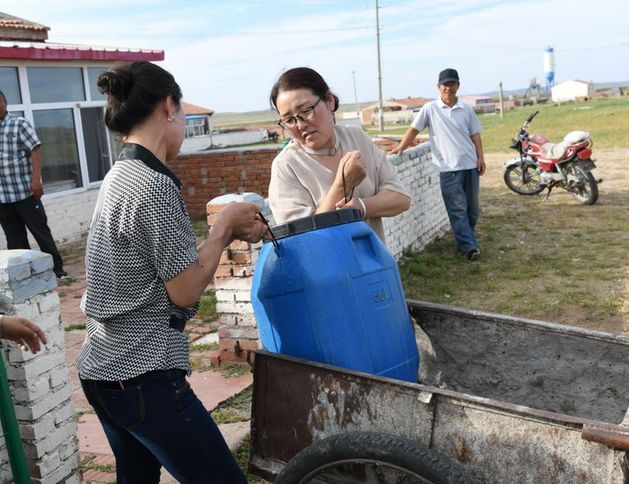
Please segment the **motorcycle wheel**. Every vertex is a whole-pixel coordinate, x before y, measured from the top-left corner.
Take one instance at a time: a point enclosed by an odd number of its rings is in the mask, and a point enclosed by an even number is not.
[[[540,184],[540,176],[534,165],[525,164],[523,167],[517,164],[508,167],[505,171],[503,176],[506,186],[516,193],[523,195],[533,195],[538,194],[546,187]]]
[[[374,484],[378,483],[423,484],[471,484],[475,482],[460,466],[416,442],[390,435],[371,432],[350,432],[332,436],[308,446],[291,459],[276,480],[274,484]]]
[[[598,199],[598,185],[591,172],[585,170],[579,166],[574,164],[566,168],[569,181],[574,181],[568,188],[568,190],[575,199],[585,205],[593,205]]]

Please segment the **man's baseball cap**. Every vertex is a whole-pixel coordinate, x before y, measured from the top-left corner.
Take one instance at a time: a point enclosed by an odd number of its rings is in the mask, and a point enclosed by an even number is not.
[[[440,72],[439,77],[438,83],[440,84],[444,84],[448,82],[459,82],[459,78],[458,73],[455,69],[449,68],[447,68]]]

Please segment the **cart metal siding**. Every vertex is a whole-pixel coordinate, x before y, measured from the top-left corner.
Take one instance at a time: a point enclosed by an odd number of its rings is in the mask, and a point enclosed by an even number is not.
[[[613,422],[583,416],[603,416],[621,421],[628,402],[625,389],[620,386],[620,374],[629,375],[629,339],[592,331],[411,301],[411,311],[426,332],[419,339],[428,337],[435,352],[421,373],[448,388],[442,388],[398,381],[259,351],[255,363],[250,467],[252,471],[271,480],[296,453],[314,441],[350,430],[376,431],[416,440],[461,463],[475,477],[483,482],[624,483],[627,478],[626,453],[605,444],[629,448],[629,429]],[[617,368],[596,364],[605,381],[618,386],[614,402],[606,392],[595,393],[595,385],[576,375],[555,383],[557,394],[539,396],[527,390],[527,399],[540,404],[539,409],[517,403],[519,387],[507,383],[511,372],[519,378],[527,374],[522,356],[528,351],[537,356],[543,354],[546,343],[572,364],[574,372],[581,373],[591,357],[586,351],[577,360],[571,356],[592,346],[592,356],[610,360],[615,352]],[[521,348],[516,367],[500,351],[494,351],[487,341]],[[484,362],[468,366],[460,364],[465,352],[480,354],[477,343],[488,349]],[[564,406],[570,391],[575,415],[551,411]],[[454,358],[445,357],[440,347],[457,348],[467,339],[467,343]],[[498,365],[497,389],[490,385],[493,365]],[[466,393],[450,385],[450,381],[482,392]],[[487,378],[480,378],[469,371],[486,373]],[[579,402],[581,389],[587,403]],[[527,386],[542,391],[545,386]],[[597,400],[603,404],[611,408],[599,408]],[[548,388],[542,393],[553,393],[554,388]],[[530,338],[534,343],[521,342]],[[439,374],[440,362],[444,365]]]

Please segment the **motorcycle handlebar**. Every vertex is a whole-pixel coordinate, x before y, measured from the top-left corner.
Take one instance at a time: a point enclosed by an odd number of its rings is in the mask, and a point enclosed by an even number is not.
[[[538,113],[539,115],[539,110],[537,110],[529,116],[525,122],[526,126],[527,125],[536,117]]]

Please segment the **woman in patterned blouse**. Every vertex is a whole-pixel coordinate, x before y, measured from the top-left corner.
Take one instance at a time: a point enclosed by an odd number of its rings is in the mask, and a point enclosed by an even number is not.
[[[185,380],[189,371],[187,338],[182,332],[186,320],[195,313],[201,295],[211,281],[224,248],[236,238],[255,243],[266,235],[267,229],[257,214],[258,206],[251,203],[234,203],[224,207],[205,242],[197,251],[193,228],[181,195],[181,183],[166,165],[177,156],[184,137],[185,117],[180,105],[181,91],[171,74],[148,61],[116,65],[98,77],[98,88],[109,97],[105,116],[107,127],[123,136],[125,143],[118,159],[103,181],[89,232],[86,256],[87,289],[82,303],[87,319],[86,340],[77,363],[84,392],[99,417],[115,456],[118,483],[158,483],[162,465],[181,483],[240,483],[246,481],[213,420]]]

